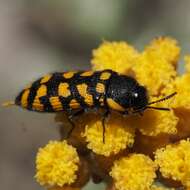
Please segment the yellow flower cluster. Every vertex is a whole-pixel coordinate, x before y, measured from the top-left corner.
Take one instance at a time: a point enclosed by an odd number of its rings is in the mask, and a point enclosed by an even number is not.
[[[155,162],[159,165],[160,169],[160,171],[164,177],[169,178],[182,182],[182,184],[186,187],[190,187],[190,141],[188,140],[182,140],[178,143],[180,144],[168,145],[164,148],[158,149],[155,154]]]
[[[143,113],[143,117],[137,116],[130,117],[129,119],[131,122],[130,124],[134,127],[139,129],[140,131],[143,135],[152,136],[156,136],[162,133],[171,134],[176,134],[177,132],[177,124],[179,119],[177,118],[172,110],[169,112],[153,110],[148,110]],[[159,103],[155,104],[155,107],[168,107],[168,106],[164,101],[163,103]],[[157,98],[152,98],[153,101],[157,99],[160,99],[160,97],[155,97]]]
[[[104,155],[105,156],[109,156],[112,154],[116,154],[127,147],[132,147],[134,142],[135,128],[127,125],[126,118],[125,118],[121,115],[116,113],[112,113],[108,119],[108,120],[105,125],[105,142],[103,142],[103,130],[101,116],[96,116],[95,120],[89,121],[86,122],[86,126],[85,131],[83,135],[85,137],[88,144],[87,146],[88,148],[93,150],[96,154]]]
[[[149,157],[142,154],[132,154],[127,157],[122,158],[119,160],[115,161],[114,165],[111,170],[110,174],[113,178],[115,185],[116,189],[123,190],[142,190],[149,189],[153,182],[156,177],[156,172],[155,174],[156,169],[156,165]]]
[[[75,181],[77,177],[76,172],[78,170],[79,158],[75,148],[69,145],[68,145],[66,141],[61,142],[57,141],[50,141],[44,148],[40,148],[36,158],[36,176],[35,176],[37,180],[41,185],[54,186],[62,186],[66,184],[71,184]]]
[[[150,95],[156,95],[160,93],[160,89],[164,88],[167,84],[171,82],[174,77],[176,76],[176,72],[173,65],[169,64],[166,60],[160,57],[162,55],[154,54],[151,52],[147,51],[146,53],[146,51],[142,53],[137,60],[136,64],[134,66],[134,71],[136,75],[137,80],[143,85],[147,87],[148,90]],[[164,73],[162,72],[165,71]]]
[[[176,40],[172,38],[168,37],[159,37],[155,39],[145,48],[146,53],[147,52],[149,52],[153,54],[157,54],[157,56],[161,56],[161,58],[165,60],[169,63],[175,66],[177,64],[180,53],[180,49]]]
[[[109,69],[116,71],[120,73],[125,73],[131,70],[132,65],[133,65],[135,60],[138,56],[138,52],[131,46],[125,42],[108,42],[107,41],[103,42],[98,49],[94,50],[93,51],[92,65],[94,70],[98,70]]]
[[[160,91],[165,86],[172,81],[172,80],[176,75],[175,65],[179,57],[180,49],[177,45],[176,41],[170,38],[166,37],[162,37],[156,39],[151,42],[149,46],[146,47],[145,51],[141,53],[137,53],[137,51],[129,45],[124,42],[107,42],[102,44],[98,49],[93,51],[93,55],[92,64],[95,70],[111,69],[115,71],[123,74],[127,74],[128,70],[133,71],[135,74],[138,81],[142,84],[146,86],[151,96],[152,95],[157,95]]]
[[[190,188],[190,141],[185,139],[190,135],[190,84],[190,56],[185,56],[185,63],[186,73],[179,75],[176,69],[178,66],[180,51],[177,41],[169,37],[160,37],[155,39],[147,46],[143,52],[140,52],[126,42],[111,42],[105,41],[96,49],[92,51],[93,56],[91,61],[93,71],[99,70],[110,69],[125,75],[132,75],[141,85],[145,86],[148,92],[149,102],[157,100],[176,91],[177,95],[168,100],[154,104],[153,107],[160,107],[171,108],[170,112],[150,109],[144,111],[143,116],[137,115],[128,115],[125,117],[119,113],[112,112],[105,120],[105,132],[103,131],[102,120],[102,109],[95,113],[85,113],[74,120],[75,128],[67,140],[61,141],[66,137],[65,132],[66,118],[61,115],[56,117],[56,121],[61,122],[61,140],[58,142],[51,142],[45,147],[39,150],[36,161],[36,179],[42,185],[46,186],[50,189],[71,189],[69,190],[81,189],[90,177],[96,183],[103,181],[111,181],[111,188],[118,190],[172,190],[174,188],[155,186],[155,179],[160,182],[170,181],[174,180],[178,187]],[[103,132],[105,141],[103,143]],[[157,171],[159,167],[160,175]]]
[[[176,77],[174,81],[168,85],[168,88],[163,90],[166,93],[168,93],[175,90],[178,94],[174,100],[172,104],[172,107],[177,108],[182,107],[188,109],[190,109],[190,98],[189,94],[190,90],[190,73],[186,73],[181,76]]]

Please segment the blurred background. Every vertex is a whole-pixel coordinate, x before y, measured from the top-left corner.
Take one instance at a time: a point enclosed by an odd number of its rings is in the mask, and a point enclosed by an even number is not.
[[[177,39],[182,49],[182,54],[190,53],[190,0],[184,0],[183,1],[173,0],[103,0],[0,0],[0,102],[13,99],[22,88],[27,84],[40,76],[49,72],[58,71],[90,69],[91,50],[99,45],[103,39],[108,40],[125,40],[134,45],[140,50],[151,40],[155,37],[162,35],[168,35]],[[14,189],[23,190],[38,190],[43,189],[35,181],[33,177],[35,172],[34,167],[35,154],[40,146],[44,146],[50,139],[59,139],[58,127],[54,120],[54,114],[41,114],[26,111],[16,107],[10,108],[4,108],[0,107],[0,183],[1,189],[6,190]],[[93,189],[89,185],[86,189]],[[104,189],[103,186],[98,189]]]

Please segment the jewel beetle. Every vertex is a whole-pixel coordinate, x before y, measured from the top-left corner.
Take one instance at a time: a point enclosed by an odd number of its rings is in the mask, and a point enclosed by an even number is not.
[[[68,118],[74,129],[74,123],[72,122],[72,118],[77,115],[87,110],[95,108],[103,108],[104,112],[102,117],[103,133],[103,140],[104,142],[105,124],[105,119],[110,114],[110,110],[114,110],[123,114],[130,114],[137,113],[142,114],[146,109],[169,110],[168,108],[156,107],[151,106],[152,104],[163,101],[170,98],[176,94],[175,92],[163,98],[153,102],[149,102],[148,95],[146,88],[142,86],[132,77],[120,74],[111,70],[104,70],[100,71],[61,72],[57,72],[43,76],[43,77],[33,82],[32,84],[21,91],[12,104],[18,105],[26,109],[34,111],[43,112],[60,112],[64,111],[68,114]]]

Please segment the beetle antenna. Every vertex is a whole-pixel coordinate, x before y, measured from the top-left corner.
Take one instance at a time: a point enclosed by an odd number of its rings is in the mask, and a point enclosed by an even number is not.
[[[165,97],[155,101],[148,103],[147,106],[144,107],[133,112],[134,113],[139,113],[147,109],[152,109],[164,111],[171,111],[169,110],[171,109],[162,107],[158,107],[148,106],[159,102],[161,102],[171,98],[177,94],[177,92],[175,92]]]
[[[148,109],[146,108],[151,109],[159,110],[166,111],[170,111],[170,109],[169,108],[159,107],[146,106],[145,108]]]
[[[133,114],[136,113],[140,113],[145,110],[147,109],[151,109],[165,111],[170,111],[170,108],[159,107],[147,106],[145,107],[144,107],[133,112]]]
[[[165,97],[155,101],[149,103],[146,105],[151,105],[156,103],[164,101],[171,98],[177,94],[177,92],[175,92]]]

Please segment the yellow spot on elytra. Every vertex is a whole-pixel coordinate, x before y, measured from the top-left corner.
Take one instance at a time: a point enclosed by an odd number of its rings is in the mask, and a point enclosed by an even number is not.
[[[45,105],[41,104],[40,99],[40,97],[48,95],[47,94],[47,89],[46,85],[42,85],[38,88],[37,93],[33,102],[32,107],[33,109],[39,111],[43,111],[44,107],[44,106]]]
[[[72,78],[76,72],[72,72],[74,71],[70,72],[67,72],[63,74],[63,77],[67,79]]]
[[[101,80],[106,80],[110,78],[111,74],[112,73],[107,72],[103,72],[100,77]]]
[[[81,73],[80,77],[81,76],[92,76],[94,72],[92,71],[88,71]]]
[[[85,97],[87,93],[87,91],[88,85],[84,83],[82,84],[77,85],[77,89],[79,93],[82,97]]]
[[[37,91],[36,97],[39,97],[47,95],[47,89],[46,85],[41,85]]]
[[[70,102],[69,106],[73,109],[76,109],[80,107],[80,104],[76,101],[78,100],[72,99]]]
[[[92,95],[88,95],[84,98],[86,99],[84,100],[86,104],[90,105],[88,106],[93,106],[93,96]]]
[[[49,100],[52,107],[54,111],[59,111],[63,110],[63,108],[58,96],[53,96],[55,97],[50,97]]]
[[[109,98],[106,100],[109,107],[114,110],[121,111],[125,111],[125,108],[124,108],[112,99],[110,98]]]
[[[25,108],[27,107],[28,103],[28,98],[30,91],[30,89],[26,89],[23,94],[21,100],[21,106]]]
[[[100,93],[104,93],[105,91],[105,85],[101,83],[97,83],[96,88],[96,92]]]
[[[84,84],[81,84],[77,85],[77,89],[80,95],[84,98],[84,102],[90,106],[94,105],[93,104],[93,96],[89,94],[88,93],[87,91],[88,85],[83,83]]]
[[[45,76],[41,79],[40,84],[43,84],[47,82],[51,79],[52,75],[50,74],[49,74]]]
[[[61,96],[65,97],[65,98],[71,95],[71,93],[69,89],[69,84],[67,83],[60,83],[58,89],[58,95]]]

